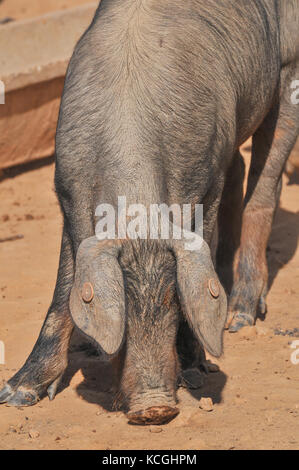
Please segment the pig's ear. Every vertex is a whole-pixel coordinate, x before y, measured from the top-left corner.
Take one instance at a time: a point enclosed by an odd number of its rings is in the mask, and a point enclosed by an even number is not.
[[[86,335],[93,340],[109,355],[116,354],[122,345],[125,331],[125,300],[123,278],[122,272],[118,260],[119,248],[114,241],[107,240],[99,241],[96,237],[92,237],[83,241],[78,250],[76,261],[76,268],[75,279],[70,298],[70,309],[73,320],[77,327]]]
[[[178,292],[183,312],[196,337],[201,341],[208,351],[214,356],[219,357],[222,352],[222,346],[223,332],[227,315],[227,297],[215,271],[211,257],[210,249],[206,242],[202,241],[201,248],[195,251],[186,251],[183,244],[175,244],[173,247],[177,261],[177,276]]]

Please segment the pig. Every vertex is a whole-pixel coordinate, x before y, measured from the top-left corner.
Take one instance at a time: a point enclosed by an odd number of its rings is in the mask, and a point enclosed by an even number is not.
[[[184,0],[102,0],[92,23],[77,45],[68,68],[57,127],[55,184],[64,219],[59,268],[54,296],[37,342],[24,365],[8,382],[0,393],[0,402],[13,406],[33,405],[47,393],[52,401],[67,364],[67,352],[74,325],[116,363],[119,371],[119,398],[130,422],[136,424],[164,424],[178,414],[176,394],[178,379],[207,366],[202,348],[217,358],[221,354],[225,323],[232,333],[254,323],[258,307],[264,310],[267,291],[266,247],[281,188],[281,178],[285,164],[298,135],[299,125],[299,108],[290,102],[291,84],[299,75],[299,0]],[[118,196],[126,196],[128,204],[141,204],[147,208],[153,204],[191,204],[193,223],[196,204],[203,204],[204,238],[199,249],[188,252],[181,240],[115,238],[99,240],[95,235],[97,206],[106,203],[117,209]],[[247,193],[243,202],[244,166],[239,148],[252,135],[253,146]],[[210,245],[216,226],[219,232],[216,259],[220,280],[212,259]]]

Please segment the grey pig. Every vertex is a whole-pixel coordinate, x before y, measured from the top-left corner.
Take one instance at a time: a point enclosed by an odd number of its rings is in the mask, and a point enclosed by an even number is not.
[[[219,229],[217,264],[223,285],[228,292],[233,262],[232,288],[230,296],[228,325],[231,332],[253,323],[259,306],[264,311],[267,283],[266,247],[281,188],[281,174],[299,132],[299,107],[291,102],[292,84],[299,76],[299,0],[102,0],[92,23],[77,45],[69,65],[62,100],[56,138],[56,188],[64,218],[60,261],[54,297],[36,344],[25,364],[0,392],[0,402],[15,406],[34,405],[47,391],[52,400],[67,365],[67,350],[74,324],[117,362],[120,373],[120,396],[132,424],[164,424],[177,414],[176,391],[178,376],[202,366],[201,343],[212,355],[219,356],[222,350],[222,337],[227,315],[226,295],[214,269],[209,246],[217,221]],[[117,204],[118,196],[126,196],[128,204],[204,205],[204,243],[200,251],[189,252],[172,240],[99,240],[95,237],[96,207],[101,203]],[[239,147],[253,135],[253,151],[247,191],[244,204],[242,200],[244,169]],[[208,289],[211,280],[215,289]]]

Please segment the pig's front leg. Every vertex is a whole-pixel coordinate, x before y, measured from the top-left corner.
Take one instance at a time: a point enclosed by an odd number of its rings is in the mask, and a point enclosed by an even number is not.
[[[56,287],[52,303],[41,331],[33,350],[24,365],[8,382],[0,392],[0,403],[6,403],[12,406],[27,406],[34,405],[47,391],[50,399],[54,398],[60,379],[67,366],[67,354],[69,342],[73,328],[73,323],[69,311],[69,296],[73,281],[74,271],[74,264],[71,243],[68,234],[64,231],[61,250],[60,262]]]
[[[196,389],[203,386],[206,375],[211,372],[218,372],[219,370],[218,366],[212,363],[206,359],[206,355],[203,346],[198,342],[186,321],[182,321],[179,328],[177,342],[177,349],[181,366],[181,372],[179,378],[179,385],[191,389]]]

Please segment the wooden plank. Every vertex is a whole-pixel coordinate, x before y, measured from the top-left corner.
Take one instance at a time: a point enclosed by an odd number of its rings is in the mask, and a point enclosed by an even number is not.
[[[0,168],[4,168],[54,154],[54,142],[61,95],[67,66],[76,42],[87,28],[93,17],[99,2],[91,2],[90,4],[67,10],[53,13],[29,20],[10,23],[0,26],[0,79],[5,87],[5,104],[0,104]]]

